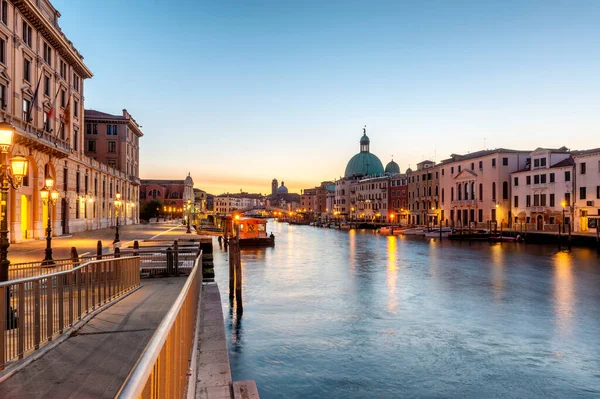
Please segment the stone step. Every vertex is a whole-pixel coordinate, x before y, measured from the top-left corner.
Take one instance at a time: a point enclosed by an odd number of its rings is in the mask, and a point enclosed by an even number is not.
[[[233,399],[259,399],[259,395],[256,384],[254,380],[243,380],[241,381],[235,381],[232,383],[233,391]]]

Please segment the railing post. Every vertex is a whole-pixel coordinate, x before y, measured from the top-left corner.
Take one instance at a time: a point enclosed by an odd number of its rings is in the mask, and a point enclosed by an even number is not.
[[[76,274],[76,282],[78,294],[77,296],[78,302],[78,317],[76,318],[81,319],[82,317],[83,312],[82,309],[82,298],[81,293],[82,289],[81,274],[81,269],[77,269]]]
[[[178,240],[175,240],[174,243],[174,253],[173,251],[174,258],[173,265],[174,267],[173,272],[175,276],[178,276],[179,274],[179,247]]]
[[[98,240],[97,245],[97,255],[96,259],[98,260],[101,260],[102,258],[102,241],[100,240]]]
[[[18,346],[19,358],[22,359],[24,354],[25,342],[25,325],[24,310],[26,309],[25,305],[25,301],[24,284],[18,284],[18,298],[19,298],[18,302],[19,308],[23,309],[22,314],[18,319],[17,327],[18,329]]]
[[[171,275],[172,274],[173,264],[173,251],[170,247],[166,249],[167,271],[167,275]]]
[[[53,305],[54,297],[53,280],[56,280],[58,284],[59,277],[54,278],[50,276],[47,280],[46,291],[46,311],[47,317],[46,322],[47,326],[47,330],[46,332],[48,341],[51,341],[53,336],[54,330],[54,320]]]
[[[71,247],[71,259],[73,263],[73,267],[74,267],[78,266],[79,262],[79,260],[78,253],[76,247],[72,246],[74,247]]]
[[[136,239],[136,241],[134,241],[133,250],[134,248],[133,255],[135,256],[139,256],[139,243]]]
[[[116,258],[120,258],[120,248],[118,247],[117,246],[114,250],[114,257]]]
[[[10,288],[4,287],[0,287],[0,351],[0,370],[4,369],[4,365],[6,362],[6,354],[5,350],[7,342],[6,341],[8,326],[8,317],[7,308],[10,306],[7,304],[6,291]]]
[[[58,306],[59,328],[59,333],[63,334],[64,328],[64,284],[63,284],[65,280],[63,278],[59,278],[57,279],[58,301]]]
[[[34,346],[36,350],[39,349],[40,340],[41,334],[41,313],[40,304],[41,300],[40,289],[40,280],[36,280],[33,282],[34,306]]]

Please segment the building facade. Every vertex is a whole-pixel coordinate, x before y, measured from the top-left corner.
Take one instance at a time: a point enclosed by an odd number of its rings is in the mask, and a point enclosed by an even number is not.
[[[193,203],[195,198],[193,189],[194,183],[189,173],[186,178],[182,180],[158,179],[141,179],[140,192],[140,207],[150,201],[155,200],[161,203],[163,207],[162,211],[166,216],[177,217],[184,217],[186,209],[188,199]]]
[[[506,149],[493,149],[480,151],[464,155],[452,154],[450,158],[443,161],[438,165],[440,181],[440,193],[441,213],[444,224],[459,227],[473,227],[484,228],[492,225],[500,227],[501,222],[505,228],[512,227],[513,217],[511,207],[511,173],[523,169],[529,160],[531,151],[521,151]]]
[[[568,150],[564,147],[559,149],[549,149],[539,148],[529,154],[530,162],[527,162],[524,168],[511,174],[511,204],[513,223],[517,223],[517,227],[526,230],[557,231],[560,224],[571,223],[571,212],[570,207],[573,197],[574,182],[573,167],[575,163]]]
[[[0,116],[15,127],[14,143],[8,156],[25,155],[29,162],[29,169],[22,188],[10,191],[8,202],[8,218],[11,243],[43,237],[47,226],[48,208],[41,202],[40,191],[44,187],[45,178],[54,178],[54,187],[59,193],[57,204],[51,208],[52,230],[57,235],[106,227],[115,225],[117,214],[121,224],[138,223],[137,190],[127,174],[103,164],[86,155],[83,147],[84,115],[84,80],[93,77],[81,55],[59,27],[60,14],[48,0],[37,1],[0,1],[0,65]],[[122,208],[115,208],[114,202],[117,191],[122,195]]]
[[[440,206],[440,182],[439,167],[432,161],[425,160],[417,164],[417,169],[407,171],[408,209],[408,223],[412,225],[432,225],[437,226],[444,217],[444,211]]]
[[[404,225],[408,224],[408,185],[407,181],[408,179],[406,174],[397,174],[392,176],[391,176],[389,184],[388,201],[388,209],[390,222],[397,223]]]
[[[214,201],[215,212],[218,214],[229,215],[236,211],[245,211],[264,206],[264,202],[259,194],[239,193],[241,194],[224,194],[217,196],[215,196]]]
[[[600,148],[573,152],[574,168],[574,172],[576,187],[573,197],[572,210],[574,226],[575,231],[582,232],[596,233],[600,222]]]

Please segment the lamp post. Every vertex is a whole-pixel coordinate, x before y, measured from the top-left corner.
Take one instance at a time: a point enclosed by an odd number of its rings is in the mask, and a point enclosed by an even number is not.
[[[189,198],[187,201],[187,229],[186,233],[191,233],[190,226],[190,215],[191,205],[191,201]]]
[[[40,192],[43,204],[47,206],[47,210],[48,218],[47,216],[46,242],[45,257],[41,265],[53,265],[54,261],[52,255],[52,229],[51,220],[52,206],[55,205],[59,195],[58,191],[54,190],[53,191],[54,181],[52,178],[45,178],[45,186]]]
[[[7,281],[10,262],[7,257],[9,244],[8,236],[7,207],[9,185],[16,189],[21,186],[22,178],[26,175],[28,167],[28,162],[26,158],[21,156],[15,156],[8,160],[8,149],[12,144],[15,128],[10,124],[6,122],[0,122],[0,177],[1,181],[0,194],[0,281]],[[6,294],[6,303],[9,303],[8,298],[9,292],[7,289]]]
[[[121,204],[121,194],[117,191],[115,195],[114,208],[115,206],[116,225],[115,240],[114,238],[113,244],[120,242],[119,233],[119,212]]]

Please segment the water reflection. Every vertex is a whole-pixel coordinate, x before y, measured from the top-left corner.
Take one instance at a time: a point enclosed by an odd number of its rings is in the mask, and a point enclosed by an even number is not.
[[[505,280],[504,271],[504,253],[502,245],[498,244],[490,245],[491,252],[491,256],[492,266],[491,270],[492,274],[492,282],[494,295],[494,299],[497,303],[501,302],[503,297]]]
[[[348,233],[349,237],[349,247],[348,256],[350,268],[350,277],[354,279],[356,267],[356,235],[357,231],[355,229],[351,229]]]
[[[397,241],[395,236],[387,236],[387,255],[388,259],[387,266],[387,279],[388,295],[387,308],[389,313],[394,314],[396,313],[397,303],[396,287],[397,273]]]
[[[574,309],[574,289],[572,256],[567,252],[558,252],[554,258],[555,273],[554,274],[554,307],[556,318],[556,324],[558,332],[560,336],[570,335],[572,327],[572,321]]]

